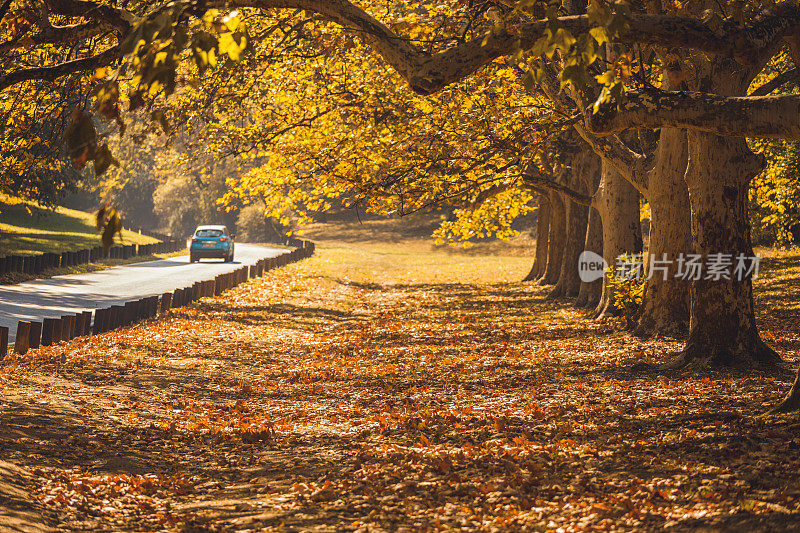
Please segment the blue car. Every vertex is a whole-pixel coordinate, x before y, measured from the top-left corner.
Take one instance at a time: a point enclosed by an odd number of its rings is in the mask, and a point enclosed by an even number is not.
[[[193,235],[189,246],[190,256],[190,262],[195,262],[202,258],[222,258],[226,262],[232,262],[234,257],[234,237],[225,226],[219,225],[209,225],[207,226],[198,226]]]

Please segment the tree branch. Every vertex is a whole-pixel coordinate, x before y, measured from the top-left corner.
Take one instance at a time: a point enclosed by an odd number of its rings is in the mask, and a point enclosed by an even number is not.
[[[119,29],[123,34],[128,32],[132,28],[138,17],[132,13],[123,9],[120,9],[107,4],[101,4],[86,0],[44,0],[50,10],[51,13],[70,17],[83,17],[88,19],[106,23]]]
[[[790,81],[800,78],[800,68],[795,68],[779,74],[753,91],[748,96],[752,97],[755,96],[766,96],[779,87]]]
[[[651,158],[633,151],[620,139],[616,136],[599,137],[591,132],[579,122],[572,126],[594,152],[618,171],[622,176],[647,197],[648,178],[647,171],[652,164]],[[556,71],[548,62],[544,63],[545,77],[540,84],[549,99],[557,105],[568,108],[574,106],[574,101],[561,90]]]
[[[113,30],[116,28],[109,24],[92,21],[84,23],[72,25],[56,26],[50,26],[31,36],[31,39],[34,45],[47,44],[69,44],[78,42]],[[10,50],[30,45],[22,40],[17,39],[0,44],[0,53],[4,53]]]
[[[36,67],[17,70],[0,77],[0,91],[19,83],[36,79],[41,80],[54,80],[62,76],[74,73],[98,68],[110,64],[118,58],[120,53],[119,46],[116,45],[99,54],[92,56],[45,67]]]
[[[652,154],[642,155],[632,150],[616,135],[601,136],[595,135],[587,130],[584,126],[576,124],[574,128],[597,155],[603,159],[616,170],[640,192],[647,198],[649,185],[648,172],[653,162]]]
[[[626,101],[618,111],[613,105],[605,106],[596,114],[586,113],[588,130],[600,136],[635,128],[658,128],[667,127],[698,130],[722,136],[795,139],[800,139],[800,95],[786,95],[749,97],[727,97],[704,93],[652,91],[647,93],[628,93]]]
[[[367,13],[347,0],[209,0],[207,7],[225,8],[248,7],[264,9],[285,8],[303,9],[316,12],[348,29],[358,31],[366,43],[371,46],[406,79],[413,90],[421,94],[431,94],[468,76],[495,59],[513,52],[518,48],[530,49],[552,24],[550,20],[541,20],[490,33],[476,39],[456,45],[445,51],[432,55],[425,53]],[[711,53],[733,57],[743,63],[756,63],[762,59],[763,51],[783,35],[800,28],[800,8],[793,0],[785,0],[774,9],[776,13],[762,17],[751,27],[743,28],[732,22],[716,32],[698,19],[665,15],[635,14],[630,17],[627,31],[618,38],[620,42],[648,44],[674,48],[696,49]],[[558,24],[575,35],[587,32],[592,26],[587,15],[559,17]]]
[[[3,21],[2,20],[8,12],[10,8],[11,2],[13,0],[4,0],[2,4],[0,4],[0,21]]]
[[[494,185],[487,189],[481,191],[471,203],[471,207],[474,209],[478,207],[491,198],[509,190],[514,187],[514,184],[510,184],[506,184],[498,185]]]
[[[364,10],[347,0],[208,0],[201,7],[225,9],[245,8],[268,9],[300,9],[315,12],[353,32],[359,34],[364,42],[374,48],[409,84],[412,89],[421,94],[431,94],[470,75],[483,66],[518,49],[530,49],[544,34],[553,21],[542,20],[503,29],[454,46],[447,50],[431,55],[418,48],[408,39],[398,35]],[[699,19],[664,15],[633,14],[628,21],[628,29],[619,37],[619,41],[663,46],[669,48],[690,48],[733,57],[744,63],[757,63],[766,50],[784,35],[800,29],[800,8],[795,0],[785,0],[774,8],[773,13],[761,17],[748,27],[742,28],[732,22],[715,32]],[[86,0],[45,0],[52,13],[109,23],[119,29],[123,35],[129,31],[135,19],[134,15],[123,10]],[[561,26],[576,35],[587,32],[593,26],[586,15],[560,17],[557,21]],[[48,78],[56,72],[70,73],[70,69],[61,65],[13,72],[5,77],[7,88],[9,79],[30,79],[36,73],[44,73]],[[95,63],[98,59],[87,59],[87,63]]]
[[[538,192],[543,188],[549,190],[558,192],[563,194],[576,203],[587,206],[592,206],[592,197],[572,189],[556,182],[550,177],[541,172],[533,166],[529,166],[525,173],[520,175],[525,185]]]

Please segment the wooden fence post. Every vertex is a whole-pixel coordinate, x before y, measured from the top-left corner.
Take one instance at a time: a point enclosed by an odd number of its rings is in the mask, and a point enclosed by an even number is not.
[[[82,335],[87,336],[91,335],[91,331],[92,313],[91,311],[85,311],[82,313],[84,316],[83,332]]]
[[[142,320],[147,318],[147,307],[148,305],[147,298],[142,298],[137,301],[135,306],[136,310],[136,320]]]
[[[136,302],[132,301],[129,301],[124,303],[123,310],[123,317],[121,322],[121,326],[127,326],[135,321],[136,309],[135,310]]]
[[[109,331],[111,328],[111,322],[113,318],[113,311],[111,307],[107,307],[102,310],[103,311],[100,323],[100,332],[103,333]]]
[[[14,350],[17,354],[23,355],[27,353],[29,349],[30,321],[19,321],[18,323],[15,341]]]
[[[75,337],[80,337],[84,335],[84,330],[85,316],[83,312],[76,313],[75,325],[74,329]]]
[[[64,340],[63,333],[63,322],[62,318],[55,318],[53,324],[53,342],[54,344]]]
[[[169,310],[171,306],[173,294],[171,293],[164,293],[161,297],[161,308],[160,310],[161,314],[165,314]]]
[[[109,324],[109,330],[116,329],[122,325],[122,321],[124,317],[124,313],[125,307],[120,305],[112,305],[111,308],[111,320]]]
[[[106,309],[101,308],[97,308],[94,313],[94,323],[92,329],[93,334],[96,335],[102,333],[102,326],[103,328],[102,322],[106,313]]]
[[[53,344],[54,340],[54,324],[57,319],[51,318],[44,318],[43,321],[42,333],[41,344],[45,346],[49,346]]]
[[[180,288],[175,291],[173,302],[173,307],[182,307],[185,302],[185,288]]]
[[[0,361],[7,356],[8,350],[9,328],[4,326],[0,326]]]
[[[60,340],[64,341],[68,341],[72,339],[72,330],[74,317],[69,315],[61,315],[61,331]]]
[[[39,348],[41,341],[42,327],[42,323],[33,321],[30,322],[29,341],[29,345],[30,349],[35,349]]]
[[[77,319],[77,315],[69,315],[67,320],[69,328],[68,333],[68,341],[76,337]]]

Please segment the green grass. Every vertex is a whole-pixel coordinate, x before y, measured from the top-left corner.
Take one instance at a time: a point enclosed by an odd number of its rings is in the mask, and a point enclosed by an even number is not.
[[[383,220],[354,223],[311,224],[299,237],[315,241],[318,250],[326,252],[318,258],[313,270],[321,276],[348,282],[388,285],[451,283],[475,284],[480,283],[508,283],[522,280],[531,268],[535,243],[526,232],[510,241],[489,240],[480,242],[469,248],[435,245],[430,236],[438,221],[423,217],[407,217],[402,219]]]
[[[79,250],[100,245],[99,235],[95,227],[93,214],[65,208],[57,208],[54,212],[30,203],[19,202],[6,197],[0,197],[0,256],[14,254],[25,255],[46,252],[58,252]],[[123,244],[146,244],[158,242],[156,239],[128,231],[123,231]]]

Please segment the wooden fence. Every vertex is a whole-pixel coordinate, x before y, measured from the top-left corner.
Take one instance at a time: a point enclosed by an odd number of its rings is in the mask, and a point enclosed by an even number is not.
[[[254,278],[263,276],[265,272],[312,256],[315,249],[314,242],[293,239],[292,243],[296,249],[276,257],[261,259],[253,265],[241,267],[231,272],[218,275],[214,279],[196,282],[188,287],[179,288],[172,292],[143,298],[104,308],[74,314],[64,315],[58,318],[44,318],[41,322],[31,321],[19,321],[13,348],[14,352],[21,355],[40,346],[47,346],[72,339],[106,332],[166,313],[171,309],[183,307],[200,298],[218,296],[242,283]],[[9,328],[0,326],[0,360],[8,354]]]
[[[186,243],[166,235],[139,229],[132,229],[132,231],[159,239],[163,242],[143,245],[119,245],[111,247],[107,252],[101,246],[81,250],[58,253],[49,252],[32,255],[13,255],[0,257],[0,275],[17,272],[35,276],[43,274],[48,269],[74,266],[96,262],[106,258],[119,259],[128,259],[133,257],[176,252],[186,247]]]

